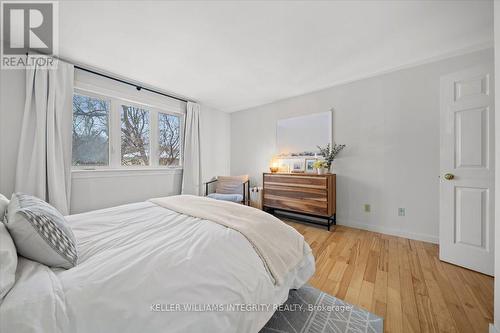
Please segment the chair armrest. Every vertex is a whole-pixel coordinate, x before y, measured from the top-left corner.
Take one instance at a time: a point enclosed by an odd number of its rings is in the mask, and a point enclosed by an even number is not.
[[[250,181],[249,179],[243,183],[243,204],[250,206]],[[246,190],[245,188],[246,186]]]
[[[216,182],[217,182],[217,179],[214,179],[210,181],[204,183],[205,185],[205,195],[206,197],[209,193],[208,194],[209,190],[209,184]]]

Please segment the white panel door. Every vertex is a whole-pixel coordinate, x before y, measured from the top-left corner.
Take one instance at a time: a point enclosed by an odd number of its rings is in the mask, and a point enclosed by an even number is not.
[[[440,259],[464,267],[490,275],[494,273],[494,104],[493,70],[492,66],[483,66],[454,73],[441,77],[440,162],[440,226],[439,237]]]

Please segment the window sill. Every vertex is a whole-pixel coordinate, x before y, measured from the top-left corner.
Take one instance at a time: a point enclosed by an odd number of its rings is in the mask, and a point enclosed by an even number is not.
[[[71,173],[72,175],[72,179],[99,178],[118,177],[129,177],[144,176],[167,175],[178,175],[182,174],[183,170],[180,166],[177,168],[142,168],[120,169],[103,168],[93,169],[72,169]]]

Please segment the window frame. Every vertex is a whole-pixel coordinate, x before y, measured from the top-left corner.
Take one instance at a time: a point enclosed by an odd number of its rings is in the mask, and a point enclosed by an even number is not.
[[[111,170],[125,171],[130,170],[183,170],[183,158],[185,111],[175,112],[159,105],[159,101],[148,98],[148,96],[141,96],[141,101],[137,100],[126,98],[122,92],[117,92],[104,88],[88,84],[75,82],[75,85],[73,94],[76,94],[104,100],[109,102],[108,129],[108,157],[109,161],[107,166],[79,166],[71,165],[72,171],[88,171]],[[121,164],[121,119],[122,105],[137,107],[149,111],[149,165],[126,166]],[[180,152],[179,165],[173,166],[160,166],[159,161],[159,113],[161,113],[179,117],[180,135]]]
[[[88,165],[72,165],[72,169],[79,170],[89,170],[94,169],[109,168],[111,164],[111,140],[112,118],[112,108],[111,99],[103,95],[98,94],[94,92],[88,91],[79,91],[80,89],[75,88],[73,93],[73,97],[75,94],[96,99],[105,100],[108,104],[108,161],[107,166],[93,165],[94,166]],[[73,125],[73,108],[72,111],[72,127]],[[73,139],[73,131],[72,133],[72,141]]]

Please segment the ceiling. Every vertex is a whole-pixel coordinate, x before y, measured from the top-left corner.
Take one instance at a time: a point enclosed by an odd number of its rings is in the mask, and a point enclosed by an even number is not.
[[[493,45],[493,1],[234,1],[60,1],[60,55],[68,59],[129,78],[163,90],[184,96],[223,111],[232,112],[302,94],[400,67]]]

